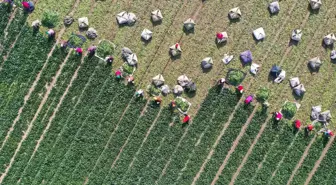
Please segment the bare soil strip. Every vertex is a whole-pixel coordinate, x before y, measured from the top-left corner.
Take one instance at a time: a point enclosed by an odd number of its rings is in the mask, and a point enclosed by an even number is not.
[[[27,95],[25,95],[24,100],[23,106],[19,109],[17,117],[15,118],[11,127],[7,133],[7,134],[4,141],[3,142],[1,147],[0,150],[1,151],[4,145],[8,139],[14,128],[16,124],[19,120],[21,116],[21,114],[25,106],[36,86],[40,79],[42,73],[47,65],[52,54],[62,36],[65,31],[65,29],[67,28],[63,27],[60,32],[58,38],[56,42],[49,53],[48,53],[46,61],[43,66],[41,70],[38,73],[34,81],[32,86],[30,88]],[[73,11],[76,9],[79,4],[80,0],[77,0],[72,10]],[[2,67],[2,65],[0,69],[1,71]]]
[[[229,117],[228,121],[224,124],[223,128],[220,133],[215,142],[212,146],[210,151],[207,157],[203,163],[197,174],[195,176],[193,180],[192,185],[195,185],[201,174],[203,172],[206,165],[209,161],[214,153],[214,150],[219,143],[220,139],[221,139],[230,123],[234,116],[236,111],[240,105],[242,101],[242,97],[236,105],[233,111]]]
[[[316,162],[312,170],[309,174],[308,177],[305,182],[304,185],[308,185],[318,168],[319,168],[320,164],[326,155],[329,149],[332,145],[334,141],[336,136],[332,136],[334,137],[331,137],[328,143],[322,152],[320,157]]]
[[[35,155],[35,154],[39,147],[41,142],[43,141],[45,135],[48,131],[59,109],[63,102],[63,101],[72,85],[75,79],[77,78],[79,69],[80,69],[80,65],[76,70],[70,82],[59,101],[52,115],[49,119],[48,123],[45,129],[44,129],[42,134],[37,142],[37,144],[34,149],[33,153],[30,158],[27,164],[27,166],[28,166],[31,160]],[[83,59],[82,60],[83,62]]]
[[[254,109],[253,111],[244,125],[239,134],[233,143],[233,144],[230,150],[226,156],[222,164],[217,172],[215,177],[212,182],[211,185],[215,185],[217,181],[218,180],[220,175],[223,171],[231,155],[234,151],[238,145],[240,140],[244,135],[246,130],[255,114],[258,108],[259,104],[257,104]]]
[[[268,117],[264,123],[263,124],[258,134],[251,145],[248,151],[244,157],[243,160],[237,170],[233,176],[231,180],[230,185],[234,185],[235,180],[239,174],[242,168],[246,162],[248,158],[252,152],[253,149],[255,145],[258,141],[267,125],[267,124],[271,117]]]
[[[132,167],[135,160],[137,156],[140,152],[140,151],[144,144],[146,142],[149,135],[156,124],[158,119],[160,116],[162,109],[163,108],[161,108],[157,116],[154,120],[152,124],[148,130],[145,136],[145,137],[142,142],[139,148],[133,158],[132,161],[129,166],[127,171]]]
[[[9,27],[9,26],[15,17],[16,13],[18,9],[19,8],[15,8],[13,12],[11,14],[5,29],[4,30],[4,40],[5,40],[8,34],[8,31],[7,31]]]
[[[303,154],[300,159],[300,160],[293,171],[292,172],[292,173],[287,183],[287,185],[290,185],[296,173],[301,166],[307,156],[309,152],[309,150],[311,146],[315,141],[317,136],[315,135],[314,137],[306,148]]]
[[[0,180],[0,185],[6,176],[14,161],[16,156],[20,149],[22,144],[25,140],[29,134],[33,126],[33,124],[37,118],[39,114],[47,100],[51,91],[55,85],[57,81],[57,80],[61,73],[63,68],[68,60],[69,57],[71,52],[69,52],[69,53],[63,62],[60,66],[60,67],[49,86],[48,85],[47,91],[44,96],[34,116],[32,120],[29,124],[27,129],[25,130],[21,140],[19,143],[15,152],[11,159],[9,164],[6,168],[5,172],[1,175]],[[0,150],[2,149],[6,142],[9,136],[10,135],[7,135],[5,141],[4,141]]]

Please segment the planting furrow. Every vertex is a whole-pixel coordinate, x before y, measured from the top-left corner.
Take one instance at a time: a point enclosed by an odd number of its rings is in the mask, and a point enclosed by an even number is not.
[[[158,122],[151,132],[146,142],[143,146],[137,158],[129,172],[130,174],[126,173],[123,184],[138,183],[138,184],[149,183],[154,183],[161,173],[165,163],[168,159],[170,155],[174,150],[179,138],[183,135],[183,130],[179,124],[173,124],[176,123],[180,123],[179,118],[174,117],[173,118],[168,108],[163,110],[166,112],[162,112]],[[201,108],[198,112],[204,114],[207,109],[214,105],[215,101],[216,92],[213,88],[209,93],[208,98],[203,103]],[[196,116],[191,122],[197,122],[201,120]],[[203,117],[204,120],[209,118]]]
[[[261,124],[259,123],[264,123],[267,118],[267,110],[263,109],[261,109],[256,112],[253,117],[245,132],[236,148],[231,155],[226,164],[222,174],[220,174],[218,181],[219,184],[229,184],[233,174],[237,169],[244,156],[248,149],[251,145],[252,141],[256,138],[259,130],[260,130]]]
[[[56,73],[51,82],[50,85],[47,86],[47,90],[44,95],[39,106],[33,118],[29,123],[25,131],[22,132],[25,134],[23,134],[21,139],[17,146],[13,155],[8,165],[5,170],[5,171],[0,177],[0,184],[1,184],[5,176],[6,176],[14,161],[16,156],[20,149],[23,142],[25,141],[31,130],[35,121],[40,113],[50,94],[58,79],[61,73],[63,68],[68,60],[69,57],[71,52],[70,51],[68,55],[65,59]],[[3,148],[7,146],[5,145],[11,145],[12,148],[14,142],[10,142],[10,144],[7,143],[8,140],[16,140],[12,138],[10,138],[10,132],[6,137],[1,146],[0,150],[1,152]],[[10,150],[4,150],[8,153],[9,153]],[[21,118],[20,117],[16,119],[18,120]],[[17,115],[20,116],[20,115],[21,114]],[[15,124],[14,122],[13,125]]]
[[[104,85],[104,80],[109,73],[109,70],[106,70],[105,67],[98,64],[95,68],[93,72],[85,85],[83,90],[80,95],[75,106],[75,107],[79,107],[70,113],[69,117],[68,117],[62,130],[56,139],[52,152],[50,152],[46,159],[47,160],[53,159],[53,162],[56,162],[55,158],[57,157],[57,163],[53,163],[54,166],[50,168],[51,173],[49,175],[45,180],[52,181],[53,177],[57,174],[58,170],[54,170],[60,165],[62,165],[62,162],[66,156],[69,149],[64,143],[71,143],[76,136],[77,131],[80,129],[81,125],[85,122],[86,116],[90,114],[90,109],[95,101],[89,101],[94,100],[100,91],[100,87]],[[84,84],[78,84],[78,86],[73,86],[73,88],[82,88]],[[39,175],[43,176],[41,170],[37,175],[39,178]],[[91,61],[94,63],[98,63],[98,59]],[[68,135],[72,137],[64,137]],[[72,110],[71,107],[68,111]]]
[[[106,89],[105,90],[108,81],[109,83],[110,78],[106,78],[107,75],[109,75],[109,70],[103,69],[104,70],[97,72],[100,74],[99,77],[95,78],[93,82],[94,82],[97,87],[101,86],[96,96],[90,105],[89,109],[88,114],[82,122],[74,135],[75,135],[73,140],[69,142],[69,144],[68,149],[64,155],[63,159],[55,170],[54,176],[50,179],[50,184],[53,184],[55,181],[59,183],[60,182],[67,182],[71,171],[76,168],[76,164],[79,164],[81,159],[82,155],[79,150],[84,146],[77,146],[79,145],[76,141],[80,140],[83,135],[88,136],[84,134],[86,130],[88,120],[92,119],[96,119],[98,117],[93,117],[96,112],[94,111],[98,102],[101,98],[102,99],[106,98],[102,96]],[[106,79],[105,82],[103,79]],[[98,83],[96,82],[100,82],[100,84]],[[85,137],[82,138],[85,139]],[[75,161],[78,160],[80,161]]]
[[[198,173],[198,176],[195,176],[193,180],[193,184],[199,183],[200,184],[211,184],[212,178],[207,177],[214,177],[221,163],[223,158],[223,153],[225,156],[229,152],[230,148],[234,143],[233,142],[240,132],[241,129],[248,119],[250,114],[253,112],[253,107],[237,103],[237,108],[230,117],[228,122],[226,122],[216,140],[212,146],[210,151],[206,159],[203,163]]]
[[[291,183],[294,178],[294,176],[298,170],[301,166],[303,162],[307,156],[313,143],[315,142],[317,135],[314,135],[314,136],[313,140],[312,138],[309,144],[306,148],[299,161],[295,167],[293,171],[292,171],[290,176],[289,179],[286,184],[288,185],[291,184]]]
[[[325,157],[329,149],[332,145],[334,143],[335,137],[334,135],[333,137],[332,137],[325,142],[328,142],[322,152],[319,158],[315,163],[313,167],[313,168],[308,175],[307,179],[305,181],[304,185],[308,185],[313,177],[318,168],[319,168],[322,161]],[[334,177],[332,177],[333,182],[335,181]]]
[[[124,174],[127,169],[126,166],[129,166],[131,160],[143,139],[147,134],[146,133],[149,128],[152,124],[152,121],[154,124],[155,118],[160,115],[158,115],[159,111],[159,109],[154,107],[149,107],[145,112],[140,118],[140,119],[136,124],[131,132],[128,137],[115,160],[113,161],[111,169],[110,169],[108,174],[105,178],[104,182],[106,183],[109,182],[113,182],[118,184],[121,183],[122,178]]]
[[[3,15],[1,16],[0,17],[0,33],[3,33],[7,26],[9,22],[13,9],[12,9],[8,6],[4,4],[0,4],[0,15]],[[0,45],[2,45],[2,42],[0,42]],[[0,51],[1,53],[1,48]],[[2,35],[4,34],[0,34]]]
[[[334,158],[336,153],[336,145],[334,140],[330,149],[329,147],[329,149],[325,157],[321,163],[320,164],[317,170],[309,183],[310,184],[335,184],[335,178],[336,176],[334,168],[336,166],[336,162]]]
[[[241,130],[239,134],[233,142],[231,147],[227,154],[226,154],[225,158],[222,163],[217,172],[216,175],[211,183],[213,185],[218,181],[219,177],[222,173],[227,164],[229,159],[230,159],[232,153],[234,152],[238,145],[241,139],[245,133],[252,120],[253,119],[256,112],[259,104],[257,104],[254,108],[253,112],[250,115],[244,124],[244,125]]]
[[[286,152],[283,156],[281,160],[277,165],[276,169],[273,173],[271,178],[268,182],[268,184],[285,184],[290,176],[291,173],[296,164],[297,164],[299,159],[303,161],[304,157],[300,159],[301,156],[306,156],[311,145],[314,141],[316,137],[316,135],[312,136],[311,134],[309,137],[305,137],[305,131],[301,129],[298,136],[293,144],[292,148]]]
[[[146,141],[143,142],[141,146],[138,150],[135,156],[134,161],[131,162],[132,166],[129,167],[123,176],[120,184],[134,184],[139,181],[142,176],[142,172],[143,174],[149,166],[150,161],[154,160],[157,153],[160,147],[156,148],[158,144],[159,146],[163,145],[164,137],[165,139],[169,132],[169,123],[173,122],[180,119],[176,119],[172,120],[172,116],[176,115],[171,113],[168,107],[164,107],[166,108],[162,108],[161,112],[149,135],[147,137]]]
[[[215,136],[219,133],[221,127],[221,123],[227,121],[229,115],[233,110],[237,102],[237,98],[235,94],[229,90],[225,90],[217,94],[213,94],[209,97],[211,101],[214,101],[210,109],[215,113],[216,117],[211,121],[211,114],[207,113],[207,111],[202,109],[202,105],[200,110],[195,117],[193,121],[187,128],[184,132],[184,137],[181,138],[179,142],[180,144],[174,149],[173,153],[165,165],[164,170],[162,170],[165,174],[161,172],[162,179],[157,183],[164,184],[168,184],[171,182],[175,182],[176,178],[178,178],[179,173],[184,167],[184,163],[190,158],[189,162],[194,168],[188,170],[183,173],[181,179],[185,179],[192,182],[193,173],[196,173],[197,169],[197,165],[201,165],[202,161],[198,160],[204,157],[204,159],[209,150],[209,146],[215,140]],[[195,149],[195,155],[191,156],[188,154],[192,153],[193,148],[189,146],[195,146],[197,142],[197,138],[198,138],[204,133],[204,138],[208,138],[197,145]],[[203,133],[208,124],[209,126],[208,132]],[[216,87],[210,90],[209,95],[211,91],[217,91]],[[188,178],[184,177],[188,174]]]
[[[94,78],[96,70],[95,65],[97,61],[86,58],[80,63],[84,61],[83,65],[76,67],[81,69],[78,72],[78,77],[74,81],[72,87],[65,98],[62,105],[53,122],[42,143],[39,151],[37,151],[36,156],[39,160],[41,167],[34,166],[34,170],[36,178],[45,178],[47,179],[54,174],[50,171],[53,166],[58,164],[59,156],[52,153],[56,151],[62,147],[57,148],[56,144],[63,146],[59,137],[70,132],[69,129],[73,127],[77,126],[74,121],[70,123],[70,119],[80,114],[74,114],[79,110],[76,106],[81,107],[80,101],[81,102],[83,97],[88,94],[86,90],[91,84],[93,78]],[[68,136],[63,139],[71,139],[72,135]],[[62,155],[61,150],[59,155]],[[53,142],[49,143],[51,139]],[[46,151],[41,149],[48,149]],[[38,154],[41,153],[41,155]]]
[[[201,143],[203,136],[204,138],[204,133],[207,132],[208,128],[209,130],[209,124],[205,129],[204,131],[200,136],[196,142],[196,143],[193,148],[192,153],[191,151],[190,156],[186,162],[185,163],[183,167],[178,175],[178,176],[174,184],[177,184],[181,178],[184,171],[186,171],[189,163],[190,162],[190,158],[191,156],[195,155],[195,150],[197,146]],[[211,123],[215,116],[215,113],[214,113],[212,118],[210,122]]]
[[[259,138],[257,136],[252,145],[250,146],[249,151],[252,150],[251,153],[244,164],[244,166],[239,166],[237,172],[241,167],[241,170],[236,179],[232,178],[230,185],[231,183],[232,185],[234,180],[234,184],[252,184],[254,183],[250,182],[252,177],[257,170],[258,166],[258,164],[262,162],[264,158],[270,147],[272,147],[278,138],[281,133],[286,132],[286,126],[284,121],[277,123],[274,122],[273,119],[269,120],[267,118],[266,122],[268,120],[267,124],[264,123],[265,128],[263,132],[257,134],[261,134]],[[245,154],[244,158],[244,160],[246,156]]]
[[[34,123],[29,135],[23,143],[14,163],[12,167],[9,171],[8,177],[4,178],[6,183],[6,180],[15,182],[20,179],[20,175],[24,172],[26,167],[35,153],[36,148],[35,146],[36,142],[42,133],[47,124],[46,125],[47,120],[44,120],[44,117],[49,117],[51,113],[56,105],[56,99],[57,95],[61,93],[60,88],[65,85],[67,85],[63,83],[68,80],[66,77],[69,77],[74,71],[76,67],[76,63],[78,64],[80,60],[79,60],[77,56],[71,56],[68,61],[65,65],[59,78],[56,84],[51,92],[47,101],[44,107]],[[58,48],[55,52],[51,58],[51,62],[44,72],[41,76],[41,80],[38,84],[29,103],[26,110],[30,110],[35,111],[40,104],[40,100],[47,89],[47,84],[51,84],[50,83],[59,66],[59,63],[63,62],[66,56],[66,53],[64,53]],[[47,110],[47,106],[50,107]],[[25,116],[25,114],[22,115]]]
[[[128,167],[125,173],[126,175],[130,169],[131,168],[132,168],[134,163],[137,159],[137,157],[139,154],[143,146],[146,142],[148,138],[148,137],[153,129],[156,125],[157,122],[161,115],[162,109],[163,108],[161,108],[157,116],[153,122],[150,127],[147,131],[145,137],[142,141],[140,146],[134,155],[131,162]],[[124,180],[123,178],[122,181]]]
[[[104,148],[100,154],[95,160],[94,166],[88,177],[88,184],[102,184],[105,178],[101,178],[106,176],[114,160],[117,156],[120,151],[120,149],[127,139],[131,131],[137,122],[140,118],[138,118],[146,103],[146,101],[139,99],[132,99],[132,100],[124,115],[120,119],[116,127],[110,135],[109,139],[106,143]]]

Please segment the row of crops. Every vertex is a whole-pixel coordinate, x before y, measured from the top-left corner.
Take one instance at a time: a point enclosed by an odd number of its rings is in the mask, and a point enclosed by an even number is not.
[[[310,146],[308,154],[295,174],[292,184],[303,184],[319,158],[328,141],[323,138],[312,135],[306,136],[304,131],[294,132],[291,123],[286,120],[276,123],[269,119],[269,113],[259,105],[246,106],[239,103],[240,97],[230,90],[213,88],[209,90],[207,96],[192,121],[186,125],[181,124],[180,115],[165,107],[154,106],[151,101],[144,99],[137,99],[133,96],[135,89],[116,80],[111,74],[111,66],[103,64],[99,59],[76,55],[73,51],[64,51],[56,47],[48,61],[47,56],[55,42],[49,40],[40,33],[35,33],[25,25],[26,15],[18,12],[7,29],[8,36],[1,35],[1,45],[5,47],[1,55],[8,56],[0,72],[0,116],[1,120],[0,133],[1,148],[0,163],[0,172],[4,173],[13,158],[13,161],[2,184],[39,184],[43,183],[58,184],[131,184],[198,184],[210,184],[219,171],[217,184],[228,184],[234,180],[236,184],[286,184],[307,147]],[[333,144],[311,181],[312,185],[321,182],[332,185],[335,181],[334,163],[335,144]],[[10,14],[6,10],[0,19],[1,33],[6,29]],[[24,100],[39,73],[40,77],[28,100]],[[264,125],[265,127],[254,147],[250,148]],[[233,152],[229,152],[235,142],[237,142]],[[236,180],[232,176],[240,169]],[[241,166],[241,162],[247,157],[246,163]],[[17,113],[23,107],[19,118]],[[246,155],[251,148],[253,153]],[[8,47],[15,42],[14,48]],[[26,138],[22,140],[24,133]],[[54,86],[50,86],[54,82]]]

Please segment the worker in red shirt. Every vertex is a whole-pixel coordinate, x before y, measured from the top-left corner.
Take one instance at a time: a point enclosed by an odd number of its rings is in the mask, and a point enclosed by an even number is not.
[[[301,126],[301,124],[300,120],[295,120],[294,124],[296,129],[299,130]]]
[[[190,116],[186,114],[185,113],[183,120],[183,124],[188,123],[190,120]]]
[[[241,95],[244,91],[244,87],[241,85],[240,84],[237,88],[238,91]]]
[[[155,99],[154,100],[157,105],[160,105],[162,101],[161,97],[157,96],[153,98]]]
[[[307,131],[309,131],[309,132],[313,130],[313,126],[314,125],[310,124],[306,127]]]
[[[23,8],[27,10],[31,7],[30,6],[28,2],[24,1],[22,3]]]

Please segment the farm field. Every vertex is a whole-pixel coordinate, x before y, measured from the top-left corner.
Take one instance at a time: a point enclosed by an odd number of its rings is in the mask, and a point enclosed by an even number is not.
[[[314,130],[308,133],[305,127],[313,122],[310,118],[312,106],[321,105],[322,111],[330,110],[333,115],[335,108],[334,95],[336,67],[330,57],[333,47],[322,47],[323,36],[336,31],[333,24],[336,20],[336,1],[324,0],[320,10],[311,10],[308,3],[294,0],[280,1],[280,13],[271,16],[267,7],[273,0],[252,0],[248,1],[152,0],[70,0],[58,3],[48,0],[34,0],[35,10],[31,13],[24,12],[20,0],[10,9],[6,3],[0,3],[0,106],[0,184],[125,184],[192,184],[259,184],[313,184],[335,184],[335,136],[328,137],[321,131],[322,127],[314,124]],[[166,84],[173,89],[179,76],[185,74],[197,85],[196,93],[183,92],[181,96],[191,103],[188,113],[192,119],[187,123],[183,123],[184,115],[169,106],[170,101],[177,97],[172,93],[164,96],[161,104],[157,105],[145,88],[152,83],[152,78],[161,73]],[[77,29],[79,17],[88,17],[90,27],[97,29],[97,39],[87,39],[81,46],[85,52],[78,54],[75,48],[62,48],[61,43],[76,34],[85,36],[85,31]],[[115,73],[119,67],[125,65],[121,49],[127,47],[137,54],[138,64],[134,74],[134,85],[130,85],[124,80],[117,79]],[[99,47],[100,40],[109,40],[115,45],[112,64],[107,63],[99,57],[88,54],[87,48],[93,44]],[[233,69],[241,71],[245,74],[242,84],[245,90],[243,94],[239,94],[233,85],[218,86],[216,82]],[[46,32],[50,29],[43,25],[37,31],[32,28],[32,22],[43,17],[47,9],[58,13],[58,21],[52,28],[56,34],[54,38],[48,38]],[[292,117],[276,121],[271,113],[282,110],[286,101],[299,103],[300,107]],[[250,74],[250,65],[243,65],[238,56],[245,50],[251,50],[254,62],[261,66],[257,75]],[[134,25],[117,25],[116,15],[122,11],[132,12],[138,17]],[[275,63],[287,72],[285,80],[278,84],[269,79],[269,71]],[[298,77],[307,90],[302,98],[295,96],[288,82],[291,77]],[[257,97],[250,105],[243,102],[248,95],[257,95],[261,87],[267,87],[269,94],[268,107]],[[312,73],[307,66],[308,60],[318,56],[323,63],[317,73]],[[290,44],[292,29],[301,29],[303,33],[302,40],[296,45]],[[243,14],[239,21],[229,21],[228,11],[238,6]],[[150,21],[150,12],[158,9],[162,10],[163,20],[159,25]],[[181,56],[174,58],[169,55],[169,47],[178,42],[183,50]],[[253,38],[252,31],[263,26],[267,37],[260,42]],[[203,71],[200,65],[204,57],[212,57],[214,63],[211,70]],[[226,31],[229,37],[226,44],[215,44],[216,33]],[[190,32],[183,30],[183,23],[190,17],[196,22],[194,30]],[[140,36],[145,27],[153,32],[153,38],[148,42],[143,41]],[[63,25],[63,18],[68,15],[75,19],[70,26]],[[234,55],[233,60],[227,65],[222,62],[224,54]],[[335,132],[335,120],[332,115],[327,128]],[[144,98],[134,96],[139,89],[145,89]],[[298,118],[303,124],[297,129],[292,125]]]

